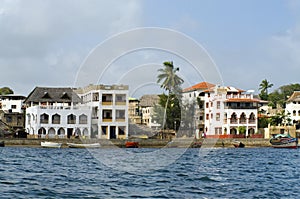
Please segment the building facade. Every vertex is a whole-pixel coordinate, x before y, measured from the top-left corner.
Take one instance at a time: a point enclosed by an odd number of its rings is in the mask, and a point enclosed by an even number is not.
[[[75,91],[78,94],[82,101],[82,104],[91,108],[91,138],[112,139],[121,139],[128,138],[128,98],[128,85],[90,85],[84,88],[80,88]]]
[[[252,93],[246,93],[245,91],[231,87],[227,87],[213,86],[213,84],[204,82],[197,84],[202,86],[194,86],[184,90],[183,98],[185,103],[198,102],[194,104],[196,108],[195,115],[195,125],[196,137],[208,136],[215,137],[223,135],[241,135],[241,137],[246,137],[254,134],[257,130],[257,117],[260,100],[254,99]]]
[[[25,128],[27,133],[29,134],[28,137],[39,138],[71,138],[72,136],[76,137],[78,136],[90,138],[91,136],[91,107],[81,105],[79,96],[74,92],[72,88],[56,88],[40,87],[36,87],[29,95],[25,100],[26,108],[26,115]]]
[[[10,94],[8,95],[4,95],[0,96],[0,120],[4,122],[9,126],[15,131],[20,132],[24,132],[24,120],[25,122],[24,111],[25,107],[24,107],[23,103],[26,97],[21,95]]]
[[[140,99],[140,108],[142,116],[142,123],[150,128],[156,129],[160,127],[162,125],[158,123],[153,119],[154,110],[154,106],[159,104],[159,96],[157,95],[143,95]]]

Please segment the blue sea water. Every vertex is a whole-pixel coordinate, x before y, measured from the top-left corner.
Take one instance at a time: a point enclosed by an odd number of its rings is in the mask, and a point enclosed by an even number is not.
[[[299,198],[300,178],[299,166],[300,160],[299,149],[247,148],[242,149],[226,148],[204,149],[187,149],[182,155],[169,165],[143,172],[138,172],[115,169],[95,158],[95,154],[114,158],[116,153],[120,153],[118,149],[98,149],[94,151],[83,149],[49,149],[37,148],[5,147],[0,149],[0,198]],[[128,152],[144,154],[153,152],[159,149],[140,149],[122,149]],[[169,148],[170,154],[182,149]]]

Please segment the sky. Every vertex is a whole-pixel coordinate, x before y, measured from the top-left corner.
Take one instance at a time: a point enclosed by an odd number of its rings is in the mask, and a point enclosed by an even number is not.
[[[128,84],[130,88],[130,95],[136,97],[161,91],[156,81],[157,71],[164,61],[173,61],[175,66],[180,68],[179,75],[183,77],[185,81],[184,88],[202,81],[215,81],[208,75],[213,73],[222,84],[246,90],[254,90],[258,92],[260,82],[265,79],[274,84],[272,90],[291,83],[299,83],[300,77],[300,0],[190,0],[186,1],[178,0],[44,0],[0,0],[0,87],[8,86],[13,89],[16,94],[28,95],[36,86],[74,87],[90,84]],[[157,37],[156,32],[146,28],[157,28],[163,36]],[[144,28],[148,31],[134,35],[135,31]],[[198,57],[198,61],[192,60],[194,55]],[[149,39],[146,44],[140,40]],[[185,47],[185,51],[175,51]],[[140,49],[132,44],[141,45]],[[131,45],[129,50],[124,50]],[[199,46],[193,46],[193,42]],[[148,47],[153,44],[153,48]]]

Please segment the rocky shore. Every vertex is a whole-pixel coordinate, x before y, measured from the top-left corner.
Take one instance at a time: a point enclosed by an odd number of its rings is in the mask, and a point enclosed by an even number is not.
[[[100,143],[102,148],[125,147],[125,141],[134,141],[139,143],[139,147],[146,148],[157,148],[166,147],[170,148],[185,147],[192,147],[196,148],[200,146],[204,148],[219,147],[228,147],[232,148],[233,144],[232,143],[233,139],[201,139],[196,140],[191,138],[176,138],[172,140],[162,139],[133,139],[127,140],[119,139],[115,140],[95,139],[0,139],[1,140],[5,141],[5,146],[9,146],[32,147],[40,147],[40,143],[43,141],[51,141],[56,142],[63,143],[62,147],[67,147],[67,143],[71,142],[74,143],[96,143],[94,142]],[[249,147],[270,147],[271,145],[268,139],[254,138],[244,138],[242,139],[234,139],[244,143],[246,148]]]

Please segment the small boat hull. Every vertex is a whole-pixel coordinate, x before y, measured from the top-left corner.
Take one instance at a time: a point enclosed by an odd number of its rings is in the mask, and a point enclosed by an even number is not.
[[[245,147],[245,143],[244,145],[243,143],[238,141],[234,141],[233,144],[234,147],[237,148],[244,148]]]
[[[139,147],[139,143],[137,142],[126,142],[125,145],[126,148],[138,148]]]
[[[46,148],[61,148],[62,144],[63,143],[50,142],[44,141],[46,142],[41,142],[41,147]]]
[[[280,134],[276,136],[275,137],[270,139],[270,143],[271,143],[273,148],[297,148],[298,146],[298,138],[294,138],[288,135],[282,134]]]
[[[68,143],[67,144],[69,148],[99,148],[100,146],[100,144],[99,143],[85,144]]]

